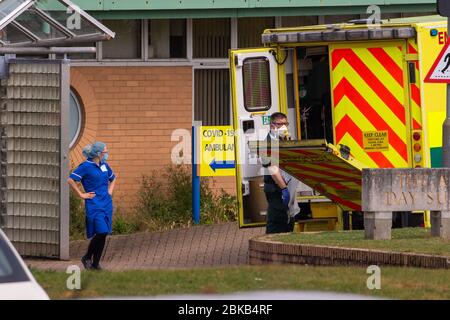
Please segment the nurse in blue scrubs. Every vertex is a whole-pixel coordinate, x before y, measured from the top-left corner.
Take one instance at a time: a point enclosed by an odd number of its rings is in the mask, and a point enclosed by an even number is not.
[[[86,226],[86,230],[87,238],[91,240],[87,251],[81,260],[85,269],[91,269],[100,270],[101,268],[99,264],[105,245],[107,235],[112,232],[112,219],[113,209],[112,196],[115,186],[116,178],[112,170],[107,161],[109,153],[106,144],[102,142],[96,142],[86,146],[83,150],[83,154],[86,160],[77,167],[71,174],[68,180],[69,184],[75,192],[80,198],[85,200]],[[79,188],[78,182],[81,182],[84,192]]]

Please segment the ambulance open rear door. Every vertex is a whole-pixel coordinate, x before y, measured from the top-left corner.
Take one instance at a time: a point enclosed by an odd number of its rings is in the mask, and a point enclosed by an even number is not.
[[[236,132],[235,139],[237,193],[239,208],[239,227],[248,227],[264,225],[266,220],[267,204],[263,189],[263,172],[256,153],[250,151],[249,142],[265,140],[270,130],[270,115],[275,112],[286,112],[286,105],[280,100],[279,75],[284,73],[283,66],[279,62],[277,52],[272,48],[257,48],[259,49],[236,50],[230,51],[230,63],[234,128]]]
[[[281,169],[305,184],[312,189],[319,192],[338,205],[345,211],[361,211],[362,168],[365,166],[350,155],[349,149],[344,146],[337,147],[320,138],[314,140],[292,141],[281,141],[275,149],[264,141],[252,142],[249,145],[251,152],[264,155],[270,152],[273,159],[278,159],[278,165]]]

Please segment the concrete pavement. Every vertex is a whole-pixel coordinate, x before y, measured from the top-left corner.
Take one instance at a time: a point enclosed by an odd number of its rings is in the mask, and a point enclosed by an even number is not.
[[[265,233],[265,228],[239,229],[237,222],[223,224],[194,226],[189,228],[150,233],[141,233],[130,235],[121,235],[108,237],[103,256],[100,264],[105,270],[114,271],[156,269],[168,269],[214,267],[243,265],[248,263],[248,247],[249,239]],[[26,259],[27,265],[33,268],[65,271],[69,265],[77,265],[82,268],[80,259],[84,254],[88,245],[88,240],[70,242],[70,261],[61,261],[37,259]]]

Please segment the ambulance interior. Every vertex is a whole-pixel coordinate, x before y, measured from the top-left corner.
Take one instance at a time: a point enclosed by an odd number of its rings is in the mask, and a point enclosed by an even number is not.
[[[330,81],[328,46],[321,46],[319,47],[299,47],[295,49],[297,53],[298,79],[298,94],[300,118],[301,140],[316,139],[326,139],[328,142],[333,143],[333,134],[331,104]]]

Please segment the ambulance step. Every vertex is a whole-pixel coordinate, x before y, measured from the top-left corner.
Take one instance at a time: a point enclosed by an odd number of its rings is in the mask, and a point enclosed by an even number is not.
[[[332,231],[336,230],[337,222],[338,224],[338,219],[336,218],[329,218],[325,219],[316,219],[300,220],[295,222],[294,229],[294,233],[298,233],[312,231]]]

